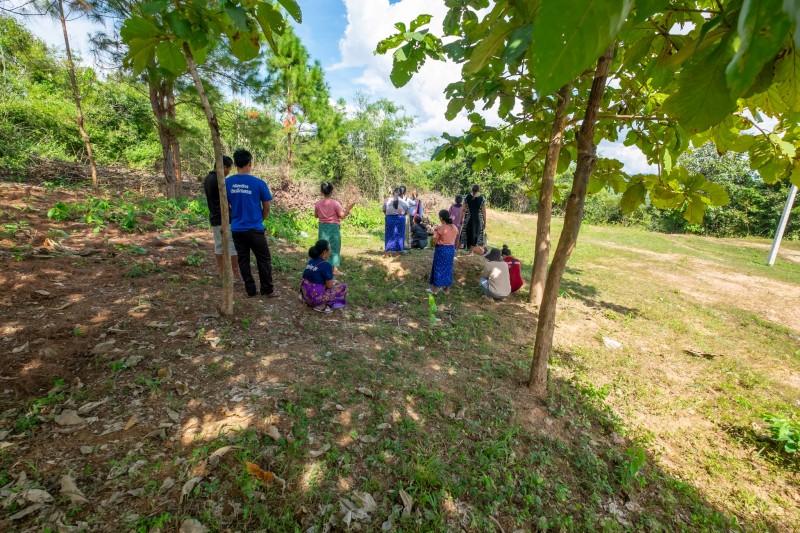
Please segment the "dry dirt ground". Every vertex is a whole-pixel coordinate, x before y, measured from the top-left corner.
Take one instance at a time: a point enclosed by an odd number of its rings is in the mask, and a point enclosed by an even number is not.
[[[348,311],[330,316],[314,313],[297,301],[296,288],[304,252],[286,241],[273,245],[278,300],[236,298],[236,318],[224,320],[215,310],[218,289],[206,229],[129,233],[110,225],[97,234],[84,222],[53,222],[45,214],[56,201],[78,201],[83,193],[4,184],[0,190],[0,209],[28,222],[6,230],[0,243],[0,390],[2,463],[0,526],[12,531],[196,531],[309,530],[579,530],[590,525],[610,529],[717,529],[788,530],[800,527],[797,465],[771,462],[757,451],[764,443],[735,438],[748,419],[714,420],[711,411],[728,412],[706,398],[730,395],[732,403],[754,400],[726,382],[743,380],[738,364],[758,349],[760,331],[727,352],[721,377],[710,379],[668,337],[706,340],[688,347],[722,353],[727,338],[713,325],[742,310],[781,326],[763,346],[785,348],[800,330],[799,284],[730,271],[710,259],[648,251],[589,232],[587,242],[633,255],[626,262],[630,273],[606,294],[586,291],[622,259],[603,256],[568,277],[560,313],[553,396],[544,402],[528,395],[524,383],[534,332],[529,306],[519,297],[501,307],[481,300],[438,302],[438,329],[430,326],[424,279],[430,258],[422,254],[386,259],[368,248],[375,236],[353,237],[344,254],[359,257],[358,278],[376,285],[354,288]],[[540,497],[486,479],[483,492],[509,494],[480,508],[480,481],[457,497],[447,494],[439,477],[477,445],[494,464],[511,469],[514,462],[541,461],[543,477],[559,469],[572,472]],[[634,441],[647,443],[649,484],[623,485],[616,479],[600,497],[579,474],[597,467],[569,445],[607,459],[613,473],[633,463]],[[766,356],[748,360],[752,394],[781,382],[775,401],[800,397],[800,378],[796,357],[781,370]],[[492,213],[503,238],[519,248],[532,218]],[[472,287],[480,259],[459,258],[456,269],[457,286]],[[690,301],[693,314],[716,313],[708,322],[690,326],[680,323],[680,307]],[[647,301],[671,299],[663,316],[628,294],[641,287]],[[739,524],[699,520],[699,507],[739,518]],[[708,460],[716,432],[723,461]],[[623,351],[605,349],[602,337],[622,340]],[[399,477],[376,475],[375,462],[383,463]],[[244,471],[245,459],[272,473]],[[469,476],[485,467],[471,454]],[[471,338],[480,329],[480,343],[466,346],[458,337]],[[427,434],[440,436],[426,455]],[[743,329],[753,328],[750,318],[736,317]],[[734,493],[752,505],[727,503]],[[565,520],[545,514],[563,507]],[[507,421],[522,429],[504,434]],[[525,507],[543,509],[528,518]],[[384,443],[404,443],[401,452]],[[662,384],[670,397],[658,399]],[[529,482],[547,487],[550,479]]]

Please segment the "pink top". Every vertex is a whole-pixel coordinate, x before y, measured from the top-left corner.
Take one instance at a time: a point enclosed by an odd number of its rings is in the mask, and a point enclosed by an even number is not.
[[[460,224],[460,219],[463,206],[458,206],[454,203],[449,209],[449,213],[453,221],[453,223],[457,228]]]
[[[458,231],[454,225],[450,224],[444,224],[446,225],[441,225],[435,228],[434,233],[434,241],[439,245],[451,246],[455,244],[456,239],[458,235]]]
[[[330,198],[325,198],[316,202],[315,207],[315,216],[319,219],[320,223],[330,223],[339,224],[342,218],[344,218],[344,210],[339,202]]]

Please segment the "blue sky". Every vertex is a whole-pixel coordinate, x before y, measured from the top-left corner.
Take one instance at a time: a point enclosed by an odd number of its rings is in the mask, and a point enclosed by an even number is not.
[[[394,32],[393,24],[399,21],[408,22],[422,12],[434,16],[430,27],[439,32],[446,10],[443,0],[298,0],[303,13],[303,23],[296,26],[296,31],[314,59],[320,60],[325,70],[332,98],[351,100],[359,92],[375,98],[387,98],[403,106],[408,114],[415,117],[416,122],[410,133],[411,140],[418,141],[441,136],[442,132],[458,133],[469,126],[464,114],[449,123],[444,117],[447,101],[444,96],[444,87],[461,77],[459,65],[438,62],[426,64],[407,86],[401,89],[394,88],[389,81],[391,66],[391,56],[375,56],[373,52],[378,42]],[[618,143],[602,143],[599,152],[624,161],[627,171],[632,173],[652,170],[638,150]],[[53,46],[63,49],[60,27],[52,20],[42,17],[28,17],[24,22],[34,33]],[[75,20],[69,26],[73,47],[84,57],[84,63],[91,63],[92,59],[89,51],[88,36],[99,28],[84,20]]]

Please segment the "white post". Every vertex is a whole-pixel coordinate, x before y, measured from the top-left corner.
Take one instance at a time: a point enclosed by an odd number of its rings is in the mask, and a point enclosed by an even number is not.
[[[798,189],[797,185],[792,185],[780,220],[769,256],[768,261],[768,266],[773,266],[775,262],[780,245],[782,239],[787,225],[789,217]]]

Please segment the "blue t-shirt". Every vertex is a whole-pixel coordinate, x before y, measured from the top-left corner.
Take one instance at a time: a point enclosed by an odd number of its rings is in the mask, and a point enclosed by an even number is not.
[[[308,280],[311,284],[324,284],[325,282],[333,279],[333,269],[330,263],[320,258],[309,260],[303,274],[303,278]]]
[[[231,211],[231,232],[242,232],[252,230],[264,230],[262,215],[262,202],[271,201],[273,197],[266,183],[254,176],[247,174],[236,174],[225,178],[227,196]]]

